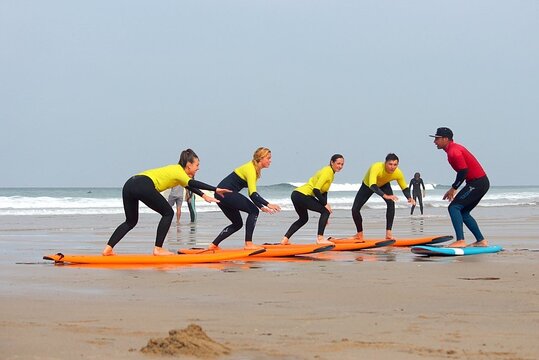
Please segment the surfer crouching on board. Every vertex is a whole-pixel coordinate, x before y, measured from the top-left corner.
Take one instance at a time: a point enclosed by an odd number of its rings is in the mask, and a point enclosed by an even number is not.
[[[218,249],[221,242],[243,227],[243,222],[240,211],[247,213],[245,232],[245,249],[257,249],[262,247],[253,244],[252,239],[257,219],[259,214],[259,210],[268,213],[276,213],[282,209],[276,204],[271,204],[263,198],[257,191],[256,184],[261,175],[261,170],[270,166],[271,162],[271,152],[268,148],[260,147],[254,152],[252,160],[238,167],[218,184],[218,186],[232,190],[232,192],[224,197],[219,194],[215,194],[216,199],[220,200],[218,205],[225,215],[232,223],[223,229],[213,242],[209,245],[209,249]],[[250,200],[240,193],[241,190],[247,187]]]
[[[159,213],[162,217],[158,225],[153,255],[174,255],[170,251],[163,249],[163,244],[174,216],[174,211],[167,201],[160,192],[179,185],[192,191],[208,202],[218,202],[220,201],[203,193],[200,189],[214,191],[218,194],[225,194],[231,191],[229,190],[212,186],[193,179],[199,168],[199,158],[192,149],[182,151],[178,164],[166,166],[145,171],[131,177],[125,184],[122,191],[123,204],[126,218],[125,222],[119,225],[110,238],[102,254],[106,256],[114,255],[113,248],[137,224],[139,215],[139,200],[151,209]]]
[[[332,156],[329,164],[316,172],[307,183],[295,189],[291,195],[291,200],[298,215],[299,219],[292,224],[280,242],[284,245],[289,244],[291,236],[308,222],[308,210],[314,211],[320,213],[317,236],[317,243],[322,244],[332,244],[334,243],[324,238],[324,233],[329,217],[333,210],[327,200],[327,194],[334,179],[335,173],[341,171],[344,165],[344,157],[338,153]]]
[[[352,208],[352,216],[356,227],[357,233],[355,237],[358,239],[363,239],[363,234],[362,217],[360,211],[363,206],[374,192],[383,198],[387,205],[386,214],[386,239],[394,239],[392,232],[392,227],[395,214],[395,203],[399,198],[393,194],[390,182],[396,180],[400,187],[409,204],[415,205],[415,201],[411,196],[409,187],[402,172],[398,167],[399,159],[393,152],[386,156],[385,162],[376,162],[370,166],[365,175],[362,184],[355,197]]]
[[[457,172],[455,181],[443,197],[451,202],[448,209],[453,226],[455,230],[457,240],[447,247],[463,247],[467,246],[464,238],[463,223],[471,231],[477,241],[469,246],[488,246],[488,242],[484,238],[475,219],[471,216],[470,212],[475,208],[489,189],[489,180],[484,170],[476,158],[463,146],[454,142],[452,130],[446,127],[439,127],[434,135],[429,135],[434,138],[434,143],[438,149],[443,149],[447,154],[448,161],[452,168]],[[457,190],[465,180],[466,184],[457,194]]]

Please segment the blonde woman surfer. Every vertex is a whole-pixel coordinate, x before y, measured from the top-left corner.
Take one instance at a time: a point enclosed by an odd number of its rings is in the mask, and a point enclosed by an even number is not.
[[[268,148],[260,147],[254,153],[252,160],[238,167],[218,184],[218,188],[226,188],[233,191],[224,197],[217,193],[215,195],[216,199],[220,200],[218,205],[225,215],[232,223],[224,228],[210,245],[208,249],[218,249],[220,243],[231,235],[239,230],[243,227],[243,222],[240,211],[248,213],[245,225],[245,249],[256,249],[260,247],[253,244],[252,239],[258,215],[260,210],[267,213],[275,213],[281,210],[279,206],[275,204],[271,204],[263,198],[257,191],[256,184],[261,175],[261,169],[268,168],[271,164],[271,152]],[[248,188],[248,193],[250,200],[239,192],[246,187]]]

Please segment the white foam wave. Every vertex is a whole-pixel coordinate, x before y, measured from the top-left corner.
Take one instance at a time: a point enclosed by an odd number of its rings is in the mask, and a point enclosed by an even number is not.
[[[124,214],[123,205],[121,194],[116,190],[113,194],[109,191],[104,194],[97,189],[90,195],[85,192],[78,196],[72,192],[58,190],[54,192],[45,189],[24,193],[24,190],[0,196],[0,216],[5,215],[15,216],[54,215]],[[478,205],[480,207],[494,207],[539,206],[539,187],[513,188],[498,187],[490,190]],[[334,209],[351,209],[359,184],[344,183],[335,185],[330,191],[328,201]],[[261,192],[262,196],[271,203],[279,204],[284,211],[294,211],[290,198],[291,189],[284,188],[264,188]],[[448,207],[448,201],[441,199],[448,187],[442,186],[437,188],[430,184],[434,189],[426,191],[427,195],[424,199],[424,206],[437,208]],[[216,204],[208,203],[197,197],[196,207],[198,212],[206,212],[221,211]],[[385,209],[385,201],[380,197],[374,194],[365,205],[366,208]],[[398,187],[394,191],[399,200],[396,204],[397,208],[410,207]],[[150,213],[153,211],[140,203],[140,213]],[[187,212],[187,205],[184,201],[184,207]],[[32,195],[39,191],[38,196]]]
[[[329,190],[331,192],[357,192],[361,185],[361,183],[332,183],[332,184]],[[432,190],[436,188],[436,184],[425,184],[426,190]],[[297,187],[306,184],[301,182],[292,182],[288,184]],[[391,184],[393,190],[400,190],[399,184]]]

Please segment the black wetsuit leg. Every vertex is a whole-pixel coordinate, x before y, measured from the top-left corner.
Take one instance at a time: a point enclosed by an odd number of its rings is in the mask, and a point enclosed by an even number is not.
[[[143,175],[137,175],[130,178],[125,184],[122,191],[123,202],[126,221],[118,226],[108,241],[108,245],[114,247],[130,230],[134,228],[138,221],[139,213],[139,201],[141,201],[151,209],[159,213],[162,217],[158,225],[155,243],[155,246],[162,247],[172,221],[174,215],[174,211],[165,198],[156,190],[152,180],[148,177]]]
[[[363,206],[368,200],[374,192],[366,185],[363,182],[355,197],[352,208],[352,215],[356,228],[357,232],[363,232],[362,221],[362,217],[360,211]]]
[[[421,193],[419,194],[418,194],[417,198],[419,202],[420,210],[422,216],[423,214],[423,201],[422,199],[423,197]]]
[[[319,202],[316,198],[301,193],[297,191],[292,191],[291,197],[294,207],[299,217],[299,219],[291,225],[285,235],[288,239],[303,226],[308,222],[308,210],[314,211],[320,213],[320,217],[318,225],[318,235],[323,236],[327,222],[330,214],[326,207]]]
[[[248,215],[246,221],[245,241],[252,241],[254,231],[259,213],[259,209],[248,199],[243,195],[238,192],[231,192],[233,193],[228,193],[223,196],[215,194],[216,199],[220,200],[218,205],[225,215],[225,216],[233,223],[223,229],[213,242],[214,245],[218,246],[220,242],[228,237],[242,228],[243,224],[240,211],[246,212]]]
[[[387,207],[386,212],[386,230],[392,230],[393,223],[395,215],[395,202],[391,200],[385,199],[384,200],[386,203]],[[385,194],[389,195],[393,195],[393,192],[390,183],[387,183],[380,187],[380,188]]]

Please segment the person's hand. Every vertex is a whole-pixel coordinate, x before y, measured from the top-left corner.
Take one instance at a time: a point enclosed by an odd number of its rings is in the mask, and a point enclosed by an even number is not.
[[[416,204],[415,200],[412,198],[408,198],[408,203],[412,205],[413,206],[417,205]]]
[[[456,191],[457,190],[452,187],[445,193],[444,197],[443,195],[443,200],[453,201],[452,200],[454,199]]]
[[[332,209],[330,205],[331,204],[326,204],[325,207],[329,212],[331,214],[332,213]]]
[[[392,195],[384,194],[383,198],[387,200],[391,200],[395,202],[399,201],[398,200],[398,197],[396,195]]]
[[[232,192],[231,190],[222,188],[216,188],[215,192],[220,195],[223,196],[224,196],[224,194]]]
[[[267,204],[267,205],[261,208],[261,211],[268,213],[276,213],[280,211],[281,211],[281,209],[279,205],[275,204]]]
[[[219,203],[220,201],[206,194],[203,194],[202,198],[207,202],[209,203],[216,202],[214,203]]]

